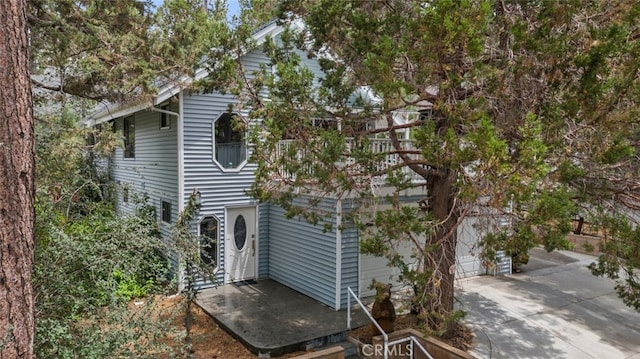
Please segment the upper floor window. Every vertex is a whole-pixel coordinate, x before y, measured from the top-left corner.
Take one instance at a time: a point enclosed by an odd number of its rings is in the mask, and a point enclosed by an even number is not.
[[[135,158],[135,126],[134,117],[131,116],[124,118],[123,123],[124,150],[124,158]]]
[[[224,169],[234,169],[239,167],[246,162],[247,154],[247,148],[245,134],[246,128],[246,124],[238,115],[229,113],[224,113],[214,121],[214,157],[219,166]]]
[[[171,128],[171,119],[170,115],[164,112],[161,113],[160,125],[160,129],[167,129]],[[161,106],[161,109],[165,111],[169,111],[170,109],[170,105],[166,104],[168,105]]]

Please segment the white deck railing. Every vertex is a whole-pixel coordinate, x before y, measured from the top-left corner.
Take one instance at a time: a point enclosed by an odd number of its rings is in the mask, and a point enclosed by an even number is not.
[[[400,140],[400,148],[396,149],[390,139],[386,138],[380,139],[368,139],[367,148],[362,148],[356,149],[357,143],[352,139],[348,139],[346,145],[346,150],[341,161],[335,165],[343,169],[353,176],[360,176],[364,177],[371,176],[372,172],[380,174],[372,177],[371,181],[377,184],[382,184],[386,182],[387,174],[389,170],[397,171],[403,174],[409,178],[415,183],[424,182],[424,179],[411,170],[408,166],[401,166],[402,160],[397,151],[407,151],[416,150],[411,141],[404,139]],[[284,140],[279,142],[276,149],[275,158],[281,161],[291,160],[300,163],[304,160],[310,161],[309,156],[314,156],[312,150],[304,148],[299,149],[291,154],[289,150],[295,140]],[[367,165],[367,168],[357,162],[351,154],[357,150],[377,157],[373,164]],[[294,179],[296,174],[284,170],[280,172],[285,178]],[[408,158],[415,158],[416,154],[408,154]]]

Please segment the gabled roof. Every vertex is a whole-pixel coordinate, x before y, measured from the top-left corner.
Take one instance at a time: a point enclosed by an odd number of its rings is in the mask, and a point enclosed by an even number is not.
[[[120,117],[129,115],[134,113],[160,104],[174,96],[195,81],[202,79],[209,75],[209,71],[205,68],[199,68],[195,73],[195,77],[184,76],[180,79],[169,83],[159,87],[158,92],[151,101],[126,103],[102,103],[95,108],[92,114],[83,119],[84,125],[91,126],[111,120]],[[256,46],[262,45],[267,39],[275,37],[284,31],[285,27],[274,21],[266,24],[262,27],[253,32],[252,38]],[[301,29],[303,25],[301,21],[297,20],[290,23],[290,26]]]

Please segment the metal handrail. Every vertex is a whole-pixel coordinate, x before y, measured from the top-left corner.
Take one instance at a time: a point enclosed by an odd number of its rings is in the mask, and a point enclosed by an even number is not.
[[[351,297],[353,297],[361,308],[383,336],[384,340],[384,359],[388,359],[389,346],[402,343],[407,341],[411,341],[411,355],[413,356],[413,350],[415,343],[422,352],[428,359],[434,359],[428,352],[420,342],[413,336],[403,338],[389,342],[389,338],[385,331],[381,328],[378,322],[376,321],[350,287],[347,288],[349,294],[347,297],[347,329],[351,330]]]
[[[421,351],[430,359],[434,359],[429,353],[423,345],[413,336],[409,337],[412,339],[412,347],[413,345],[413,344],[417,344]]]
[[[411,336],[399,339],[392,341],[387,344],[388,346],[392,346],[396,344],[399,344],[408,341],[412,342],[411,343],[411,352],[412,358],[414,355],[414,345],[417,345],[418,347],[422,352],[428,359],[434,359],[426,349],[417,339],[415,336]],[[385,351],[389,350],[387,349],[389,348],[385,347]]]

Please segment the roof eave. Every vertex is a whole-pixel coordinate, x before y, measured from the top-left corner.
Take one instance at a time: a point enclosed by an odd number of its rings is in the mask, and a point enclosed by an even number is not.
[[[205,78],[209,73],[206,68],[199,68],[195,74],[195,78],[184,77],[181,81],[174,82],[160,89],[152,101],[139,103],[127,104],[105,104],[103,108],[86,117],[83,121],[87,126],[93,126],[102,123],[140,111],[162,103],[179,93],[184,87],[189,85],[195,80]],[[284,31],[284,27],[278,25],[276,21],[273,21],[255,32],[252,36],[256,46],[262,45],[270,36],[272,38]],[[297,29],[302,29],[304,25],[299,21],[293,21],[291,25]]]

